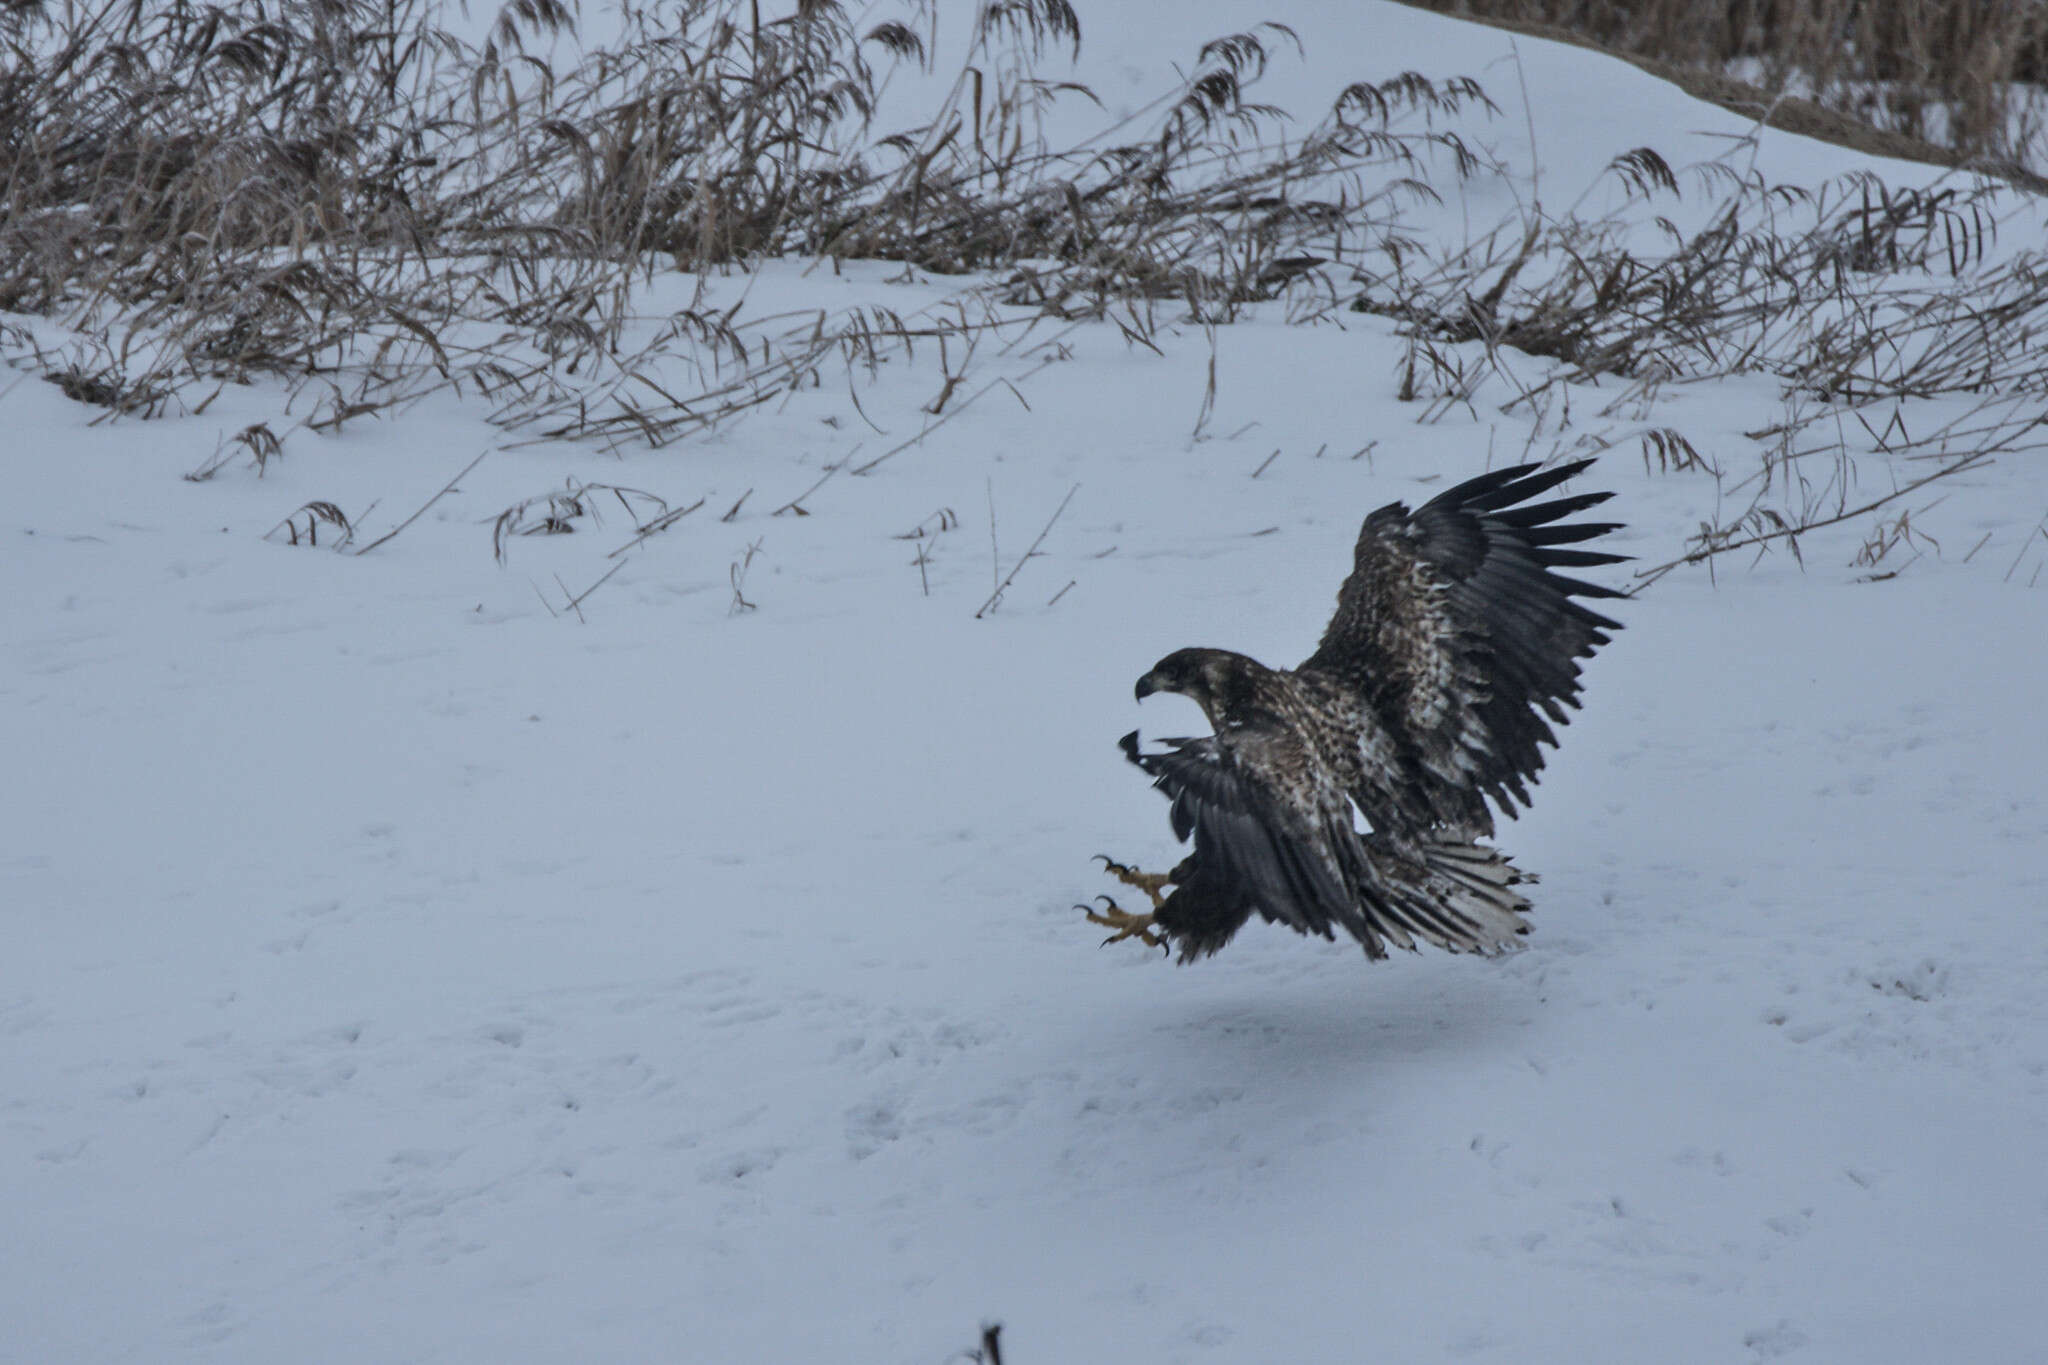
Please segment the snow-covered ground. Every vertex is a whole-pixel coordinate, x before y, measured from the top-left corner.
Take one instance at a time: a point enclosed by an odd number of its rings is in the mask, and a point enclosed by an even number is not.
[[[1288,665],[1314,646],[1366,510],[1600,431],[1617,444],[1580,486],[1616,489],[1622,549],[1659,563],[1716,507],[1711,478],[1645,470],[1632,431],[1671,426],[1712,452],[1775,416],[1774,386],[1756,380],[1667,388],[1652,415],[1541,432],[1484,404],[1425,426],[1392,396],[1404,347],[1387,322],[1354,314],[1344,329],[1261,318],[1214,332],[1215,409],[1198,430],[1212,341],[1191,327],[1149,353],[1096,326],[982,370],[1016,377],[862,477],[841,471],[915,436],[943,380],[931,351],[850,393],[830,383],[706,438],[654,453],[515,443],[452,401],[326,438],[293,434],[280,459],[184,483],[227,434],[276,413],[274,393],[229,392],[203,417],[117,425],[32,379],[0,396],[0,754],[0,1360],[946,1362],[999,1319],[1009,1365],[1203,1361],[2036,1361],[2048,1346],[2048,901],[2042,561],[2048,470],[2010,460],[1955,479],[1918,525],[1942,543],[1888,582],[1857,582],[1858,527],[1765,559],[1673,573],[1620,611],[1629,628],[1589,667],[1588,702],[1505,846],[1542,876],[1529,950],[1498,962],[1427,954],[1370,966],[1358,951],[1255,926],[1215,960],[1181,970],[1129,943],[1102,950],[1074,904],[1108,888],[1090,854],[1169,864],[1165,809],[1113,742],[1200,725],[1178,698],[1132,704],[1131,681],[1170,648],[1213,643]],[[1613,154],[1648,142],[1682,163],[1743,124],[1589,53],[1506,37],[1389,5],[1301,6],[1290,16],[1319,69],[1527,79],[1530,104],[1499,124],[1504,158],[1535,133],[1548,203],[1569,204]],[[573,477],[705,506],[631,552],[625,511],[491,554],[497,513]],[[780,263],[753,282],[755,308],[933,304],[949,284]],[[296,507],[324,498],[380,536],[486,450],[482,463],[396,539],[359,558],[262,538]],[[1160,82],[1139,39],[1085,13],[1095,71]],[[1816,177],[1875,162],[1766,133],[1772,177]],[[1245,26],[1221,1],[1187,9],[1191,34]],[[974,614],[1051,519],[997,610]]]

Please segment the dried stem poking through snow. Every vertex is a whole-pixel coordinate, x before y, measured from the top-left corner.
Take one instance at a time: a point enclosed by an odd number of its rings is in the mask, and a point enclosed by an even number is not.
[[[1068,507],[1080,486],[1077,482],[1070,489],[1025,552],[998,583],[990,596],[975,612],[974,618],[979,620],[995,609],[1026,563],[1036,556],[1049,533]],[[992,552],[994,548],[993,503],[991,503],[991,524]]]
[[[1498,109],[1477,82],[1404,73],[1356,81],[1300,125],[1254,94],[1273,56],[1301,39],[1270,23],[1202,44],[1179,87],[1138,116],[1074,147],[1049,145],[1042,116],[1049,100],[1093,98],[1041,68],[1080,45],[1079,16],[1062,0],[980,6],[949,90],[911,131],[877,128],[878,99],[893,67],[935,57],[917,24],[867,22],[846,0],[815,0],[770,23],[741,0],[675,0],[625,9],[618,37],[553,70],[525,55],[574,24],[559,0],[520,0],[476,43],[438,29],[431,0],[339,0],[314,7],[116,0],[94,11],[14,4],[0,18],[18,58],[0,112],[0,308],[54,320],[47,334],[0,328],[0,353],[110,417],[202,411],[230,386],[265,379],[285,386],[299,426],[329,433],[443,390],[485,400],[493,422],[524,437],[666,446],[842,377],[854,399],[885,364],[936,341],[942,377],[914,432],[874,457],[829,468],[864,475],[948,425],[1000,386],[1011,392],[1070,352],[1061,338],[1100,322],[1154,352],[1163,329],[1217,330],[1259,310],[1306,324],[1383,318],[1408,344],[1396,384],[1430,422],[1524,409],[1555,429],[1570,424],[1570,391],[1613,382],[1640,408],[1670,383],[1744,373],[1773,377],[1802,429],[1827,415],[1837,433],[1792,455],[1829,451],[1847,487],[1856,455],[1884,454],[1929,401],[2022,398],[2030,422],[2048,394],[2048,255],[1995,244],[2011,193],[1982,183],[1895,190],[1864,174],[1810,186],[1767,184],[1732,157],[1683,168],[1640,146],[1609,166],[1625,207],[1603,218],[1528,209],[1449,245],[1418,229],[1415,213],[1467,178],[1521,175],[1477,149]],[[887,261],[962,284],[945,302],[909,313],[878,304],[756,316],[717,292],[716,272],[781,255]],[[1796,537],[1847,512],[1753,503],[1674,562]],[[681,305],[641,311],[649,282],[680,269],[695,282]],[[1712,207],[1693,231],[1655,215],[1653,200],[1691,197]],[[1757,440],[1767,490],[1790,450],[1783,433]],[[2017,447],[2001,425],[1944,456],[1955,456]],[[1194,430],[1205,438],[1218,395],[1213,355]],[[290,431],[245,443],[262,471]]]

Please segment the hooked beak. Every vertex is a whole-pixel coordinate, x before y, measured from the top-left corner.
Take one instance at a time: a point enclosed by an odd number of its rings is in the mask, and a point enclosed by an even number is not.
[[[1134,689],[1136,699],[1140,701],[1160,689],[1157,684],[1155,673],[1149,672],[1139,678]]]

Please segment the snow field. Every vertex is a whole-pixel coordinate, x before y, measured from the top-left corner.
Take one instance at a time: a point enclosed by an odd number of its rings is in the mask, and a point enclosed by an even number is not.
[[[1174,698],[1133,706],[1130,682],[1166,650],[1201,642],[1291,664],[1314,646],[1366,510],[1603,430],[1616,442],[1583,487],[1615,488],[1620,549],[1660,563],[1714,507],[1704,475],[1651,475],[1590,387],[1562,434],[1481,407],[1424,427],[1392,394],[1403,347],[1385,322],[1336,329],[1257,320],[1215,332],[1216,410],[1195,437],[1213,342],[1197,328],[1161,336],[1163,358],[1082,327],[1043,371],[1026,344],[987,371],[1018,377],[863,478],[825,468],[914,435],[943,379],[928,359],[889,366],[853,400],[829,382],[702,441],[655,453],[515,444],[452,401],[320,440],[300,432],[268,468],[179,480],[275,396],[233,392],[203,419],[109,426],[35,381],[7,391],[0,609],[0,926],[0,1361],[945,1361],[1000,1318],[1007,1361],[2031,1361],[2041,1350],[2048,1116],[2041,599],[2027,588],[2048,474],[2012,461],[1958,479],[1927,523],[1945,547],[1886,583],[1856,583],[1854,529],[1760,561],[1678,572],[1630,604],[1527,815],[1499,841],[1541,876],[1530,949],[1500,962],[1426,954],[1369,967],[1359,951],[1257,926],[1212,962],[1179,970],[1130,944],[1100,952],[1074,904],[1110,887],[1088,856],[1171,863],[1164,807],[1113,748],[1124,730],[1182,734],[1200,719]],[[1652,134],[1733,120],[1590,56],[1521,40],[1542,157],[1561,189]],[[490,554],[495,515],[574,476],[704,503],[566,614],[632,533],[625,514]],[[1502,36],[1374,4],[1369,47],[1303,33],[1318,61],[1463,72],[1499,60]],[[750,287],[755,307],[935,304],[948,282],[773,264]],[[493,452],[409,530],[361,558],[261,538],[302,502],[330,498],[382,535],[486,448]],[[1770,420],[1770,384],[1673,386],[1652,418],[1705,445]],[[1767,134],[1790,165],[1876,164]],[[973,613],[1072,492],[994,613]]]

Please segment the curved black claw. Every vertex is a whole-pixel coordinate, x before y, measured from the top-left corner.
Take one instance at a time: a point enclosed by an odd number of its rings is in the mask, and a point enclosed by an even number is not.
[[[1133,915],[1121,909],[1109,895],[1101,894],[1095,898],[1104,903],[1104,912],[1099,914],[1085,906],[1077,904],[1075,908],[1082,909],[1089,922],[1117,930],[1103,941],[1101,947],[1133,937],[1138,938],[1148,946],[1161,948],[1170,955],[1171,949],[1165,937],[1154,932],[1154,915]]]
[[[1105,854],[1092,855],[1105,863],[1105,872],[1119,881],[1144,891],[1152,903],[1155,911],[1162,907],[1166,898],[1162,893],[1164,888],[1173,884],[1172,873],[1147,873],[1116,860]]]

